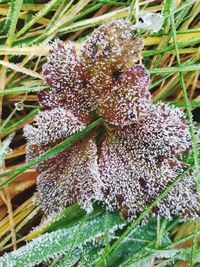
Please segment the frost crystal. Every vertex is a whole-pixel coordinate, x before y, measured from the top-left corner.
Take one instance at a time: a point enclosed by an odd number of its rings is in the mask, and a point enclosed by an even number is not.
[[[109,210],[119,210],[123,216],[131,220],[135,218],[162,193],[163,190],[175,179],[177,175],[181,174],[187,166],[175,159],[165,159],[158,161],[153,164],[146,157],[142,158],[134,151],[130,150],[115,140],[111,142],[108,139],[104,141],[100,163],[101,178],[104,185],[104,201]],[[174,187],[172,191],[152,210],[152,213],[159,214],[168,218],[171,219],[173,215],[179,215],[184,218],[193,218],[198,217],[197,213],[200,208],[198,201],[200,194],[194,193],[195,189],[195,180],[192,174],[186,177]]]
[[[101,200],[101,195],[100,188],[101,182],[97,162],[97,152],[96,145],[93,139],[85,140],[84,143],[77,142],[76,144],[50,159],[42,166],[43,172],[38,177],[37,181],[38,195],[44,211],[47,214],[60,210],[69,205],[77,202],[89,212],[92,211],[92,199]]]
[[[110,142],[108,138],[103,144],[102,155],[100,161],[100,169],[102,180],[104,184],[104,192],[106,199],[106,203],[109,209],[119,209],[123,215],[131,219],[136,218],[139,213],[156,199],[165,188],[180,174],[184,171],[187,165],[174,158],[177,156],[181,156],[190,148],[190,142],[189,129],[183,112],[178,109],[171,109],[166,104],[161,104],[153,105],[142,121],[117,129]],[[169,218],[173,215],[179,215],[185,218],[195,218],[200,208],[198,200],[200,194],[194,193],[195,189],[195,179],[192,173],[175,186],[171,192],[154,208],[152,212]]]
[[[190,149],[190,138],[189,129],[184,113],[180,109],[176,108],[171,108],[165,104],[161,103],[156,105],[152,105],[142,122],[133,124],[129,126],[123,128],[119,128],[118,134],[121,138],[121,142],[131,149],[135,151],[139,156],[147,158],[152,164],[156,160],[162,159],[162,157],[181,156]]]
[[[105,120],[113,124],[118,125],[126,125],[131,124],[136,121],[142,120],[143,117],[147,111],[150,107],[151,103],[151,97],[148,91],[149,77],[146,70],[144,66],[138,65],[134,65],[133,67],[123,72],[119,77],[112,88],[105,94],[103,102],[99,108],[101,114]]]
[[[38,200],[47,215],[57,211],[73,203],[78,202],[88,211],[92,211],[92,200],[101,200],[109,210],[119,210],[123,216],[131,220],[135,218],[150,204],[157,198],[160,194],[179,174],[183,172],[187,165],[177,159],[189,151],[191,144],[188,124],[183,112],[176,108],[171,108],[164,103],[153,104],[148,89],[150,81],[147,71],[143,65],[138,64],[139,54],[143,47],[142,41],[134,35],[134,27],[124,20],[119,20],[106,23],[99,27],[82,46],[80,52],[77,52],[73,43],[65,43],[57,40],[52,43],[47,62],[43,69],[43,74],[51,88],[49,91],[39,91],[39,98],[41,103],[47,110],[40,112],[33,124],[25,127],[25,135],[28,141],[27,148],[27,160],[32,159],[40,155],[66,138],[83,129],[99,116],[109,123],[106,128],[101,127],[98,133],[93,132],[65,150],[38,164],[37,168],[39,175],[37,180]],[[151,212],[170,218],[174,215],[178,215],[185,219],[198,217],[199,205],[198,199],[200,195],[194,191],[195,179],[192,172],[179,182]]]
[[[101,192],[98,188],[101,183],[98,170],[97,159],[97,150],[96,145],[92,136],[88,136],[83,143],[81,140],[74,145],[58,154],[44,161],[37,165],[37,170],[41,173],[37,179],[37,185],[39,201],[42,205],[44,212],[47,214],[57,211],[73,203],[78,202],[86,209],[91,212],[92,208],[92,198],[101,199]],[[27,159],[29,160],[40,155],[58,143],[65,138],[86,127],[70,112],[62,108],[56,108],[54,109],[41,112],[37,117],[33,126],[29,125],[25,127],[25,135],[28,139],[27,152]],[[82,178],[86,176],[86,180]]]
[[[85,82],[82,70],[82,68],[79,56],[76,51],[74,44],[70,42],[66,44],[59,40],[57,40],[51,44],[51,49],[50,49],[47,63],[43,66],[43,74],[47,82],[51,86],[51,90],[47,91],[42,91],[38,93],[39,99],[43,106],[52,108],[53,107],[61,106],[66,108],[74,113],[74,115],[81,117],[83,113],[90,111],[92,103],[88,94],[89,93],[84,86]]]
[[[71,112],[63,108],[58,107],[51,110],[48,110],[40,112],[36,117],[33,126],[29,125],[25,126],[24,131],[26,137],[29,142],[29,144],[32,144],[45,145],[51,142],[54,142],[59,139],[68,137],[68,136],[72,135],[81,130],[86,126],[78,120]]]
[[[119,20],[115,21],[112,21],[102,25],[96,30],[93,33],[86,43],[83,46],[81,50],[81,59],[83,63],[83,69],[86,76],[88,80],[88,86],[94,95],[99,98],[104,96],[104,90],[106,90],[113,86],[119,75],[125,70],[133,66],[137,62],[139,58],[138,54],[143,48],[143,44],[141,40],[135,36],[133,27],[130,24],[130,23],[123,20]]]
[[[142,98],[149,98],[147,89],[149,81],[149,77],[144,67],[139,65],[134,65],[139,59],[139,53],[143,47],[142,40],[135,36],[133,27],[128,22],[121,20],[117,20],[102,25],[96,30],[82,47],[79,54],[75,49],[74,44],[70,42],[66,44],[58,40],[51,44],[51,48],[49,53],[48,60],[43,69],[43,74],[48,83],[52,88],[48,91],[42,91],[38,94],[41,104],[46,107],[53,107],[62,106],[72,111],[72,113],[84,121],[86,120],[84,115],[96,109],[100,113],[107,113],[108,101],[115,102],[114,97],[122,100],[116,108],[116,114],[114,121],[108,117],[108,121],[117,125],[121,122],[129,121],[132,117],[136,116],[136,109],[140,109],[142,104],[147,105],[148,101],[146,101]],[[129,108],[132,102],[138,104],[138,108],[134,107],[134,111],[130,113]],[[130,89],[126,99],[123,101],[123,97],[128,89]],[[124,106],[123,114],[118,111]],[[124,108],[128,102],[128,109]],[[140,102],[138,97],[142,97]],[[126,85],[127,89],[123,89]]]

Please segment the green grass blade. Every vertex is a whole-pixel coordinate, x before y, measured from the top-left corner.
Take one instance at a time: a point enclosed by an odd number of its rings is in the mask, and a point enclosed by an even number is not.
[[[171,102],[166,102],[169,104],[173,106],[180,107],[185,107],[185,103],[181,101],[175,101]],[[191,108],[196,108],[200,107],[200,101],[193,101],[189,102]]]
[[[60,0],[53,0],[51,1],[40,11],[39,12],[34,18],[25,25],[22,29],[18,31],[16,35],[16,39],[20,37],[23,34],[36,23],[37,23],[39,19],[43,17],[54,8],[62,1]]]
[[[16,0],[15,2],[14,0],[13,8],[13,12],[11,12],[11,16],[10,21],[11,19],[10,27],[8,33],[8,35],[6,43],[7,46],[11,47],[13,42],[14,42],[15,37],[15,33],[17,22],[19,17],[20,11],[23,1],[24,0]]]
[[[185,103],[186,110],[189,123],[191,139],[192,141],[192,148],[194,160],[195,166],[194,164],[195,169],[195,173],[197,181],[197,191],[199,191],[200,175],[200,170],[198,161],[198,157],[197,142],[193,122],[191,110],[190,103],[188,99],[187,90],[183,76],[181,72],[180,71],[179,78],[180,76],[180,81],[183,94],[183,98]],[[176,31],[174,23],[174,16],[172,13],[171,15],[172,29],[175,47],[176,55],[179,68],[183,67],[181,66],[180,57],[176,40]],[[199,69],[196,70],[200,70],[200,67]]]
[[[168,85],[161,91],[159,95],[154,98],[154,102],[156,102],[165,98],[169,95],[172,90],[174,90],[175,85],[178,83],[179,83],[179,77],[177,72],[177,77]],[[200,56],[196,56],[194,57],[189,59],[189,60],[182,64],[182,66],[191,66],[189,65],[193,64],[199,60]],[[161,82],[166,79],[170,77],[170,74],[166,76],[161,77],[163,78],[161,79],[160,80],[158,84],[157,81],[153,84],[157,86]],[[186,77],[191,73],[189,72],[185,74],[185,78]],[[154,86],[150,86],[150,89],[154,88],[152,87]]]
[[[36,92],[47,89],[50,87],[48,86],[21,86],[19,87],[18,87],[6,89],[5,90],[0,92],[0,96],[15,94],[24,94],[28,92]]]
[[[196,181],[197,191],[199,191],[200,175],[200,171],[198,159],[197,138],[196,140],[195,130],[193,124],[192,114],[191,111],[191,107],[188,99],[187,90],[184,79],[182,73],[179,74],[181,86],[183,94],[183,98],[185,103],[186,110],[189,123],[190,132],[192,143],[192,147],[194,162],[194,169],[196,177]],[[197,240],[196,231],[197,233],[198,227],[198,222],[195,223],[195,228],[193,242],[191,255],[190,266],[194,266],[196,254]],[[181,67],[181,62],[176,40],[176,31],[174,23],[174,16],[172,13],[171,15],[172,29],[175,47],[177,62],[178,62],[178,66]]]
[[[16,130],[18,126],[24,123],[32,118],[37,114],[39,109],[36,109],[32,111],[26,116],[21,119],[20,119],[16,122],[2,130],[0,134],[0,137],[2,137],[11,132]]]
[[[159,68],[155,68],[148,71],[150,72],[148,73],[157,75],[162,74],[169,74],[169,73],[173,74],[179,72],[193,71],[197,71],[200,70],[200,64],[195,64],[197,65],[183,66],[173,67]]]

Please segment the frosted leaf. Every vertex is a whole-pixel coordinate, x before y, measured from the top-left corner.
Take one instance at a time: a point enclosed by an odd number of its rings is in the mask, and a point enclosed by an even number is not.
[[[160,215],[167,217],[171,220],[173,215],[180,216],[182,220],[186,221],[187,220],[191,220],[198,219],[199,217],[200,205],[199,201],[200,197],[200,193],[196,193],[196,179],[194,174],[190,172],[190,175],[185,176],[182,180],[175,185],[173,189],[169,192],[167,196],[158,203],[157,208]]]
[[[99,189],[101,184],[97,162],[97,152],[96,145],[93,139],[88,140],[84,140],[84,143],[79,142],[50,159],[42,166],[43,172],[37,177],[37,186],[39,201],[38,201],[42,206],[44,213],[48,214],[59,211],[73,203],[78,203],[90,213],[92,210],[92,200],[96,199],[101,200],[101,193]]]
[[[64,107],[70,110],[77,116],[80,118],[86,113],[90,111],[93,104],[90,98],[89,91],[85,89],[85,83],[80,61],[79,57],[75,49],[75,45],[71,42],[65,43],[59,40],[55,40],[51,45],[51,48],[49,52],[48,59],[47,63],[43,65],[43,74],[47,82],[51,86],[51,90],[45,90],[38,92],[39,102],[45,107],[51,107],[49,108],[60,106]]]
[[[79,54],[76,52],[75,45],[71,42],[66,44],[58,40],[52,43],[47,62],[43,68],[43,74],[47,82],[52,88],[48,91],[42,91],[38,93],[39,99],[41,103],[44,107],[52,108],[57,106],[64,107],[69,110],[82,121],[88,123],[90,119],[89,112],[96,110],[110,122],[118,124],[129,121],[132,116],[135,119],[144,112],[144,110],[149,104],[150,97],[148,92],[149,78],[145,68],[139,65],[133,65],[139,60],[139,53],[143,47],[142,41],[134,35],[134,30],[131,24],[125,20],[116,20],[104,24],[95,30],[89,39],[84,43]],[[117,118],[110,118],[110,110],[115,106]],[[132,102],[136,102],[132,110]],[[138,98],[141,97],[141,102]]]
[[[165,159],[159,162],[152,164],[147,158],[138,156],[137,151],[131,150],[119,143],[117,139],[111,142],[107,140],[103,143],[102,154],[100,160],[100,168],[101,178],[104,184],[103,190],[106,207],[110,210],[118,210],[131,221],[135,218],[164,191],[164,190],[177,176],[183,172],[186,166],[177,160],[173,159]],[[152,213],[159,214],[170,219],[175,215],[180,216],[185,219],[198,217],[198,212],[200,208],[200,204],[198,203],[199,193],[195,193],[195,177],[191,174],[186,177],[181,181],[177,183],[170,193],[155,207],[153,208]]]
[[[26,125],[24,128],[24,134],[30,144],[46,145],[47,144],[51,142],[54,142],[62,138],[65,138],[76,133],[77,132],[81,130],[86,126],[81,122],[69,111],[63,108],[58,107],[51,110],[42,111],[37,115],[33,124],[34,125]]]
[[[160,104],[150,106],[151,108],[144,118],[142,122],[131,125],[117,130],[117,134],[122,138],[122,143],[128,147],[136,151],[136,153],[141,157],[146,157],[152,163],[156,160],[162,160],[163,157],[179,156],[183,156],[189,149],[191,145],[190,141],[190,137],[189,128],[186,118],[184,114],[180,109],[176,108],[171,108],[167,105],[163,103],[158,103]]]
[[[167,104],[161,104],[152,105],[141,121],[115,130],[113,138],[115,140],[113,144],[107,141],[103,146],[102,157],[100,161],[100,167],[103,182],[108,185],[108,196],[106,202],[109,207],[118,209],[130,219],[135,218],[140,211],[139,206],[142,212],[145,206],[153,202],[160,194],[178,175],[182,173],[186,166],[174,158],[177,156],[183,156],[191,146],[189,128],[184,113],[178,109],[172,109]],[[175,186],[172,190],[152,211],[166,217],[171,219],[173,215],[178,215],[185,219],[198,217],[198,211],[200,207],[198,202],[199,194],[195,193],[195,177],[191,173]]]
[[[162,27],[164,20],[164,19],[160,13],[154,13],[146,11],[142,10],[144,11],[140,11],[138,17],[140,18],[134,26],[136,29],[140,29],[145,30],[152,32],[158,32]]]
[[[178,161],[175,157],[181,157],[189,150],[191,143],[188,125],[184,113],[177,108],[173,109],[165,104],[153,104],[148,89],[150,81],[148,73],[143,65],[136,64],[139,58],[139,53],[143,47],[142,41],[134,35],[134,27],[126,20],[116,20],[104,24],[95,30],[89,39],[84,43],[79,54],[75,51],[75,45],[70,42],[66,44],[58,40],[52,43],[47,63],[44,65],[43,74],[51,88],[49,91],[43,91],[39,93],[40,101],[48,110],[39,113],[34,123],[25,127],[25,135],[28,141],[27,148],[27,160],[34,159],[66,138],[85,128],[95,118],[99,116],[112,125],[99,131],[96,141],[94,133],[90,134],[63,151],[40,163],[36,167],[40,175],[37,180],[38,200],[46,214],[56,212],[73,203],[77,202],[88,211],[92,211],[92,200],[102,200],[109,210],[118,210],[130,220],[136,218],[148,205],[154,201],[167,186],[185,169],[186,165]],[[170,218],[174,215],[180,215],[183,219],[197,217],[199,195],[194,192],[194,177],[191,173],[178,184],[174,188],[153,210],[153,214],[159,214]]]
[[[99,109],[102,116],[105,120],[113,124],[122,126],[126,125],[131,124],[136,121],[142,120],[145,115],[148,111],[150,107],[151,103],[151,96],[148,90],[149,83],[150,81],[149,76],[144,66],[140,65],[134,65],[134,66],[121,74],[111,89],[104,92],[104,96],[102,96],[102,103],[99,104]]]
[[[42,209],[46,215],[59,211],[73,203],[78,203],[90,213],[92,210],[92,200],[96,199],[101,200],[101,194],[100,189],[101,182],[100,180],[97,162],[97,151],[95,141],[88,137],[84,139],[84,143],[80,141],[70,147],[37,165],[37,169],[40,174],[37,178],[38,203],[42,205]],[[35,146],[33,145],[28,147],[28,151],[27,156],[31,159],[37,156],[51,147],[52,146]],[[53,146],[56,144],[50,144]]]
[[[122,215],[130,219],[136,218],[138,214],[142,212],[146,207],[144,194],[142,188],[140,187],[139,180],[134,178],[133,172],[137,166],[133,165],[133,159],[131,154],[127,153],[126,148],[118,145],[117,143],[112,143],[105,139],[102,149],[102,154],[99,163],[99,167],[102,181],[104,185],[102,189],[104,194],[104,202],[109,210],[119,210]]]
[[[48,159],[43,161],[36,166],[40,174],[37,179],[37,187],[39,200],[46,214],[59,210],[73,203],[78,202],[89,211],[91,208],[91,203],[93,198],[100,199],[100,194],[97,185],[98,181],[98,187],[101,183],[99,179],[99,175],[97,163],[97,150],[96,145],[91,135],[89,135],[83,140],[78,141],[77,143]],[[71,112],[61,108],[56,108],[54,109],[41,112],[36,117],[33,126],[29,125],[25,126],[25,135],[28,140],[27,151],[27,160],[30,160],[40,155],[63,140],[79,131],[85,127]]]
[[[52,41],[49,53],[47,63],[43,65],[43,74],[48,84],[54,88],[58,90],[62,89],[73,89],[74,87],[79,88],[82,82],[82,75],[80,62],[78,56],[76,52],[75,46],[71,41],[66,44],[60,40],[57,40],[53,42]]]
[[[141,40],[135,36],[134,31],[130,23],[124,20],[116,20],[104,24],[99,27],[93,32],[91,36],[86,42],[81,49],[80,55],[85,77],[86,77],[88,82],[88,86],[98,101],[98,94],[101,93],[103,94],[103,90],[112,86],[115,81],[120,73],[127,69],[131,67],[138,61],[139,57],[139,53],[143,48],[143,44]]]

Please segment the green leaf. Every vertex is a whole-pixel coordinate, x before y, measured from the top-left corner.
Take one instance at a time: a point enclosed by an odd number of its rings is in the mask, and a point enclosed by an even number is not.
[[[104,224],[106,213],[97,216],[86,221],[81,227],[81,232],[80,229],[80,223],[76,224],[69,228],[65,229],[61,229],[50,233],[46,233],[35,239],[26,245],[20,248],[16,251],[6,254],[0,258],[0,267],[8,267],[29,266],[33,266],[42,262],[42,261],[54,258],[59,255],[67,253],[74,241],[74,237],[76,234],[76,240],[75,247],[79,248],[88,242],[95,242],[99,237],[104,238],[105,230]],[[109,233],[111,234],[115,232],[115,230],[124,226],[124,222],[117,214],[113,213],[109,213],[108,217],[108,221]]]
[[[46,232],[50,232],[58,230],[58,229],[70,227],[79,222],[79,220],[85,216],[86,215],[86,211],[81,208],[80,207],[78,204],[74,204],[72,205],[71,205],[62,211],[57,215],[44,221],[44,222],[37,227],[25,237],[25,240],[28,241],[32,240],[33,238],[37,237],[42,234]],[[96,207],[95,212],[96,213],[98,209]]]
[[[119,265],[125,267],[131,265],[134,261],[134,265],[140,263],[140,259],[144,258],[145,253],[147,248],[155,248],[157,244],[158,233],[157,228],[157,222],[156,217],[152,217],[149,221],[142,225],[135,228],[124,240],[109,256],[107,260],[107,267],[114,267]],[[171,245],[171,240],[170,240],[168,231],[165,228],[163,232],[159,238],[160,244],[167,246],[167,245]],[[161,220],[161,224],[166,226],[164,217]],[[148,261],[149,255],[148,255],[147,259],[144,259],[144,262]]]
[[[124,242],[119,245],[109,256],[107,260],[107,266],[112,267],[114,267],[118,265],[122,265],[126,266],[133,256],[135,259],[135,254],[137,253],[143,248],[149,245],[152,240],[155,243],[157,233],[156,230],[157,229],[156,218],[154,217],[146,224],[145,225],[136,227],[124,240]],[[143,251],[142,254],[143,256]]]
[[[74,204],[63,210],[59,215],[52,219],[52,220],[47,229],[47,232],[51,232],[62,228],[70,227],[75,224],[79,222],[80,218],[84,218],[82,217],[86,216],[86,211],[81,208],[78,204]],[[91,217],[94,217],[104,212],[104,210],[101,205],[93,204],[94,211],[91,215]],[[87,217],[90,218],[90,215]]]

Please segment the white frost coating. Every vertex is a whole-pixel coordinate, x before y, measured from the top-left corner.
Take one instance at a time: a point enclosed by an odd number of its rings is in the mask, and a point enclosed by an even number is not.
[[[80,52],[81,63],[82,63],[84,73],[87,78],[87,87],[90,91],[93,98],[96,103],[97,107],[101,106],[101,102],[105,92],[108,88],[112,87],[118,77],[119,72],[122,72],[132,66],[138,61],[139,57],[139,52],[143,49],[143,45],[142,40],[135,36],[134,32],[135,32],[130,23],[124,20],[118,20],[114,21],[111,21],[102,25],[98,28],[97,28],[83,45]]]
[[[140,29],[145,30],[152,32],[158,32],[162,27],[164,19],[162,15],[159,13],[154,13],[146,11],[140,11],[139,14],[139,19],[135,25],[134,26],[136,29]]]
[[[122,214],[130,220],[134,219],[150,205],[179,174],[183,172],[185,166],[176,159],[167,159],[155,162],[153,164],[149,161],[147,156],[142,158],[137,153],[137,151],[131,151],[124,146],[117,143],[106,141],[103,145],[102,157],[100,160],[100,164],[101,178],[104,184],[105,203],[109,210],[120,210]],[[160,202],[152,211],[152,212],[172,219],[173,216],[178,215],[185,220],[198,218],[198,212],[200,209],[200,204],[198,201],[200,194],[195,192],[195,177],[191,174],[185,177],[179,182],[174,187]]]
[[[191,146],[191,142],[188,123],[184,114],[180,109],[176,108],[170,108],[167,104],[160,103],[156,105],[152,105],[148,112],[145,116],[142,123],[137,123],[128,127],[121,128],[117,133],[121,138],[121,142],[126,146],[132,149],[138,156],[141,155],[141,157],[146,158],[153,164],[155,160],[157,160],[159,156],[169,157],[174,156],[180,156],[184,154]]]
[[[29,141],[29,145],[32,144],[44,145],[49,143],[50,142],[54,142],[59,139],[61,138],[65,138],[76,133],[77,132],[81,130],[85,127],[83,123],[82,123],[69,111],[63,108],[58,107],[54,109],[40,112],[36,117],[33,126],[32,125],[28,125],[24,127],[24,134],[28,141]]]
[[[100,174],[99,173],[97,161],[97,151],[96,144],[92,138],[83,144],[78,143],[60,153],[54,157],[43,163],[38,166],[38,170],[45,169],[37,178],[38,201],[41,205],[46,215],[56,211],[57,212],[69,205],[77,202],[88,212],[92,212],[92,200],[102,200],[102,194],[100,190],[101,186]]]
[[[43,67],[43,74],[47,82],[52,88],[48,91],[41,91],[39,94],[39,99],[42,105],[53,108],[53,107],[62,106],[73,112],[73,114],[78,115],[89,112],[92,106],[87,90],[85,90],[82,70],[79,56],[76,51],[74,43],[71,42],[65,43],[59,40],[55,40],[51,44],[47,62]]]
[[[151,100],[151,96],[148,90],[148,87],[150,83],[149,75],[143,65],[136,64],[128,70],[123,72],[119,77],[117,82],[113,86],[107,95],[105,95],[103,101],[102,99],[102,104],[99,105],[99,109],[102,114],[103,118],[107,121],[113,124],[123,126],[133,124],[133,122],[139,121],[143,118],[150,108],[152,104]]]
[[[191,143],[188,125],[184,113],[176,108],[172,109],[167,105],[161,103],[153,105],[142,121],[122,128],[118,128],[113,136],[112,142],[108,139],[103,143],[102,156],[100,160],[100,167],[101,177],[104,184],[105,203],[110,210],[118,209],[131,220],[135,218],[164,191],[164,190],[177,176],[183,172],[187,165],[177,160],[176,157],[181,156],[190,148]],[[179,182],[174,187],[160,203],[153,209],[153,213],[172,219],[172,216],[178,215],[185,220],[199,218],[198,212],[200,208],[198,201],[200,194],[195,192],[195,177],[191,172]]]

